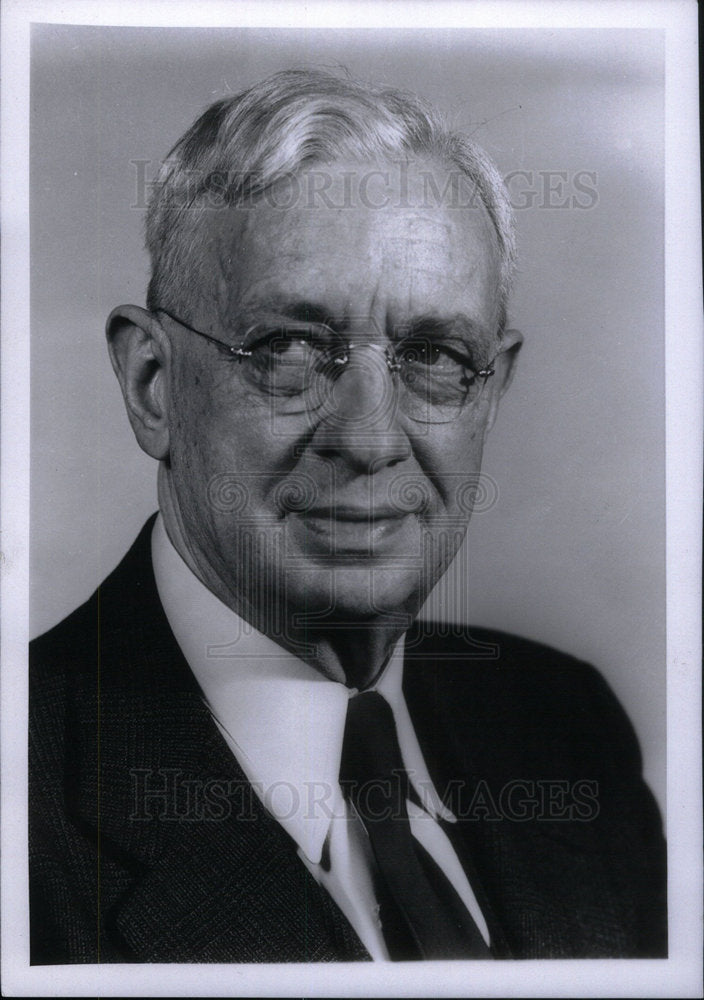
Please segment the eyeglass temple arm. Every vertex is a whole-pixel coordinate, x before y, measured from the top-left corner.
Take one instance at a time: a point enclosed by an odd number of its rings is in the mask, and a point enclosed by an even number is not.
[[[162,307],[157,307],[154,311],[163,313],[174,322],[182,326],[189,331],[215,344],[224,349],[230,354],[237,357],[240,362],[243,358],[251,356],[252,352],[245,350],[242,346],[238,347],[221,340],[192,326]]]
[[[161,312],[168,317],[191,332],[223,348],[230,354],[237,357],[239,361],[246,357],[251,357],[252,353],[241,346],[237,347],[221,340],[192,326],[181,319],[173,315],[167,310],[158,306],[155,311]],[[392,373],[400,371],[401,366],[390,347],[371,343],[351,343],[347,345],[350,352],[354,347],[368,346],[384,349],[389,369]],[[491,365],[478,371],[476,375],[485,379],[495,374],[495,368]],[[336,363],[341,365],[346,363],[347,359],[336,359]]]

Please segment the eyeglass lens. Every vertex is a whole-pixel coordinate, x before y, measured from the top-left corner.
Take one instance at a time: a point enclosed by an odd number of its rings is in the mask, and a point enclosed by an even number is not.
[[[476,403],[486,379],[471,369],[463,343],[451,340],[439,342],[415,335],[392,345],[347,343],[335,335],[317,330],[293,328],[247,338],[242,375],[256,389],[271,398],[277,413],[290,415],[334,404],[335,387],[344,372],[352,368],[385,386],[377,408],[388,413],[395,404],[410,418],[425,423],[443,423],[452,421],[465,409]],[[380,371],[386,373],[383,382],[377,378]],[[378,349],[361,351],[362,347]]]

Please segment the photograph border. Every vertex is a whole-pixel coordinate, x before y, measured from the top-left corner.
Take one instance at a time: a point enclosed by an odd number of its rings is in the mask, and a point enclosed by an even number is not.
[[[2,975],[5,995],[237,995],[548,996],[687,996],[701,988],[701,605],[702,340],[696,3],[683,0],[635,3],[452,3],[387,3],[205,2],[197,7],[179,2],[15,2],[4,3],[2,31],[3,92],[2,97],[2,494],[2,677],[0,711],[2,730]],[[668,830],[670,958],[663,960],[552,960],[491,963],[356,964],[312,965],[138,965],[32,967],[28,965],[26,752],[29,567],[29,28],[33,21],[74,24],[292,27],[304,20],[309,27],[394,27],[401,7],[413,27],[620,27],[665,29],[666,37],[666,231],[667,612]]]

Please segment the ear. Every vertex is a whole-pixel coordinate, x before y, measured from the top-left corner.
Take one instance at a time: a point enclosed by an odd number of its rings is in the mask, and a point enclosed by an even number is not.
[[[113,310],[106,323],[106,334],[111,362],[121,388],[130,422],[140,447],[153,458],[161,460],[168,456],[169,448],[168,404],[168,375],[171,356],[169,340],[155,316],[146,310],[133,305],[124,305]]]
[[[494,371],[490,411],[488,416],[485,433],[489,431],[493,425],[497,415],[499,401],[509,387],[514,377],[518,353],[523,342],[523,335],[516,329],[509,329],[502,332],[500,352],[494,360]]]

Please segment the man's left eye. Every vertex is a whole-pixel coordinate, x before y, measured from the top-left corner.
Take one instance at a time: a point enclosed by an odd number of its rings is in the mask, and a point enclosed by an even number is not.
[[[424,340],[411,340],[406,342],[399,346],[396,353],[400,361],[407,366],[414,367],[425,367],[444,370],[455,369],[463,366],[462,360],[456,351],[447,345],[440,343]]]

